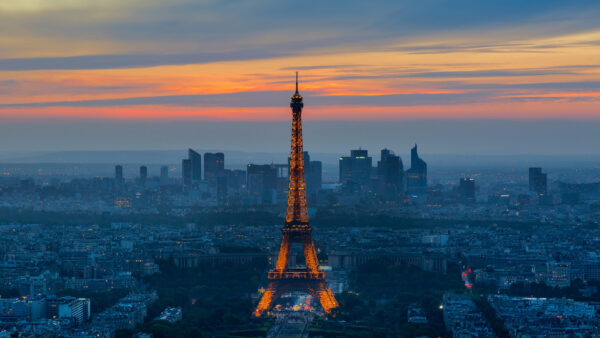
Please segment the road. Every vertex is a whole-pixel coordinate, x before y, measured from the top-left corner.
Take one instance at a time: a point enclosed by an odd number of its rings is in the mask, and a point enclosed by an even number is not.
[[[309,311],[281,311],[277,316],[276,322],[267,334],[267,338],[304,338],[308,337],[311,322],[314,317],[313,313]]]

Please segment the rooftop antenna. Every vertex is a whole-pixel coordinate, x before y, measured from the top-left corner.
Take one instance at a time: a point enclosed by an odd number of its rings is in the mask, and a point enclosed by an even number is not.
[[[296,71],[296,93],[299,93],[298,86],[298,71]]]

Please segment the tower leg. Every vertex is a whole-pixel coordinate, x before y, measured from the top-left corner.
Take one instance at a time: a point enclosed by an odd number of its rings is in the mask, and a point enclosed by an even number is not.
[[[332,314],[332,310],[338,307],[338,304],[330,288],[323,282],[319,282],[319,283],[315,291],[317,298],[318,298],[323,309],[326,314],[330,315]]]
[[[270,282],[267,289],[263,294],[253,314],[256,317],[261,317],[271,306],[273,302],[276,298],[278,293],[277,288],[274,282]]]
[[[317,273],[319,270],[318,266],[319,266],[315,248],[310,236],[306,236],[303,239],[303,248],[305,260],[305,264],[308,270],[313,273]]]
[[[280,272],[285,270],[287,267],[289,258],[290,250],[291,243],[290,242],[289,235],[284,233],[283,236],[281,244],[276,263],[275,268],[275,270]]]

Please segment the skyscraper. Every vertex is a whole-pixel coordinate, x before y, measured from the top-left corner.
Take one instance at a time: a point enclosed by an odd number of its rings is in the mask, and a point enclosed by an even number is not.
[[[322,188],[322,161],[310,161],[306,177],[307,185],[307,191],[310,197],[314,195]]]
[[[233,195],[240,196],[243,190],[246,186],[247,174],[245,170],[234,170],[226,169],[225,174],[227,186],[227,194],[231,194]],[[241,202],[238,198],[237,202]]]
[[[142,186],[145,185],[147,178],[148,174],[148,170],[146,166],[140,166],[140,170],[139,175],[140,183]]]
[[[427,166],[426,162],[421,159],[418,154],[417,149],[417,144],[411,149],[411,167],[407,171],[407,189],[413,189],[422,190],[427,187]]]
[[[218,153],[204,153],[204,176],[205,180],[210,180],[224,175],[224,154],[220,152]]]
[[[351,153],[349,157],[340,157],[339,164],[339,182],[347,185],[354,185],[363,186],[369,183],[372,165],[372,158],[368,156],[368,150],[359,149],[357,150],[351,150]]]
[[[403,164],[401,158],[388,149],[381,149],[381,159],[378,163],[377,170],[379,185],[381,188],[379,193],[384,201],[397,201],[404,189],[403,184],[404,178],[403,180],[404,173]]]
[[[475,184],[475,180],[472,178],[461,178],[459,183],[458,192],[458,196],[460,201],[464,203],[470,203],[475,202],[476,198],[475,197],[476,188]]]
[[[216,195],[218,204],[221,205],[225,204],[227,196],[228,190],[228,175],[224,174],[216,178]]]
[[[542,168],[538,167],[529,167],[529,190],[538,194],[547,194],[547,174],[542,172]]]
[[[188,159],[190,160],[191,180],[193,183],[201,181],[202,177],[202,155],[197,152],[191,149],[188,149]]]
[[[183,187],[184,191],[188,191],[191,190],[192,184],[192,171],[191,160],[189,159],[183,159],[182,162],[182,175]]]
[[[168,184],[169,177],[168,176],[169,169],[168,166],[162,166],[160,170],[160,185],[164,185]]]
[[[116,165],[115,168],[115,181],[117,185],[121,185],[124,183],[123,174],[123,169],[122,165]]]
[[[256,197],[262,203],[270,203],[274,202],[273,195],[275,192],[277,184],[277,168],[267,164],[263,165],[249,164],[247,166],[247,188],[250,195]]]

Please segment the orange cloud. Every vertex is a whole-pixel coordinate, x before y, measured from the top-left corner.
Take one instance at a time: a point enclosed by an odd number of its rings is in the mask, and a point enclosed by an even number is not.
[[[593,64],[600,52],[600,46],[590,43],[600,35],[598,31],[548,39],[517,41],[506,46],[479,48],[460,48],[461,42],[457,40],[455,50],[418,52],[400,44],[376,47],[371,50],[344,51],[323,49],[299,56],[196,64],[160,66],[143,68],[60,70],[0,71],[0,103],[7,104],[118,99],[172,95],[240,93],[247,92],[292,91],[293,67],[301,67],[301,90],[316,96],[349,96],[412,95],[461,94],[461,102],[426,102],[412,106],[391,106],[382,105],[313,106],[306,101],[306,118],[312,119],[493,118],[537,119],[550,118],[600,118],[597,106],[599,95],[597,81],[600,69]],[[232,108],[227,106],[212,108],[174,106],[68,107],[0,108],[0,116],[10,118],[56,117],[61,118],[258,120],[287,120],[286,98],[282,98],[282,106],[259,108]],[[560,83],[584,83],[580,88],[560,89]],[[552,89],[519,87],[538,83],[553,85]],[[429,44],[436,45],[436,40],[429,40]]]
[[[527,102],[511,102],[445,105],[395,106],[382,107],[378,106],[305,106],[304,120],[388,120],[417,119],[514,119],[519,120],[542,119],[598,119],[598,101],[531,101]],[[126,107],[82,107],[8,108],[0,109],[0,116],[7,119],[66,118],[72,119],[163,120],[247,121],[285,121],[290,119],[289,109],[285,106],[279,107],[240,108],[232,107],[213,107],[149,106],[128,106]]]

